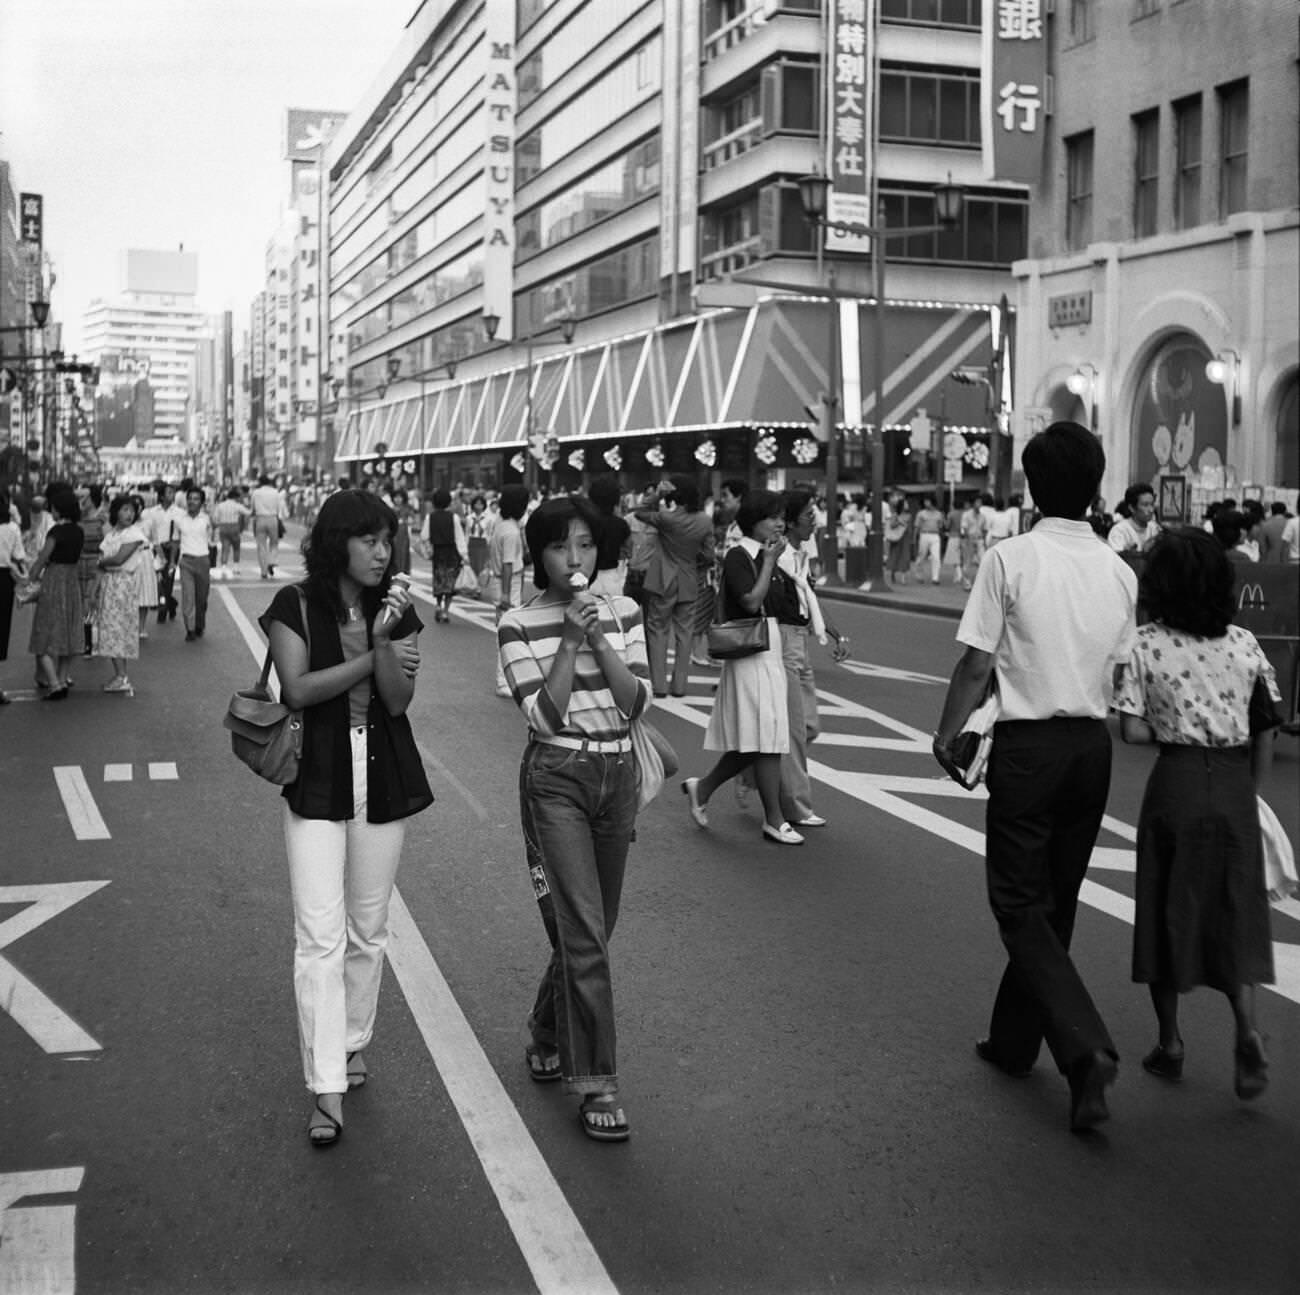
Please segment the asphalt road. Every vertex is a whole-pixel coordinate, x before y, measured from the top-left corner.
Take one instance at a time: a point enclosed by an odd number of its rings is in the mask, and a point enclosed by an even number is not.
[[[1066,1085],[1045,1062],[1024,1082],[1000,1077],[973,1057],[1003,960],[982,888],[980,800],[938,777],[927,746],[954,654],[951,622],[869,608],[832,608],[855,644],[848,669],[819,658],[825,737],[816,745],[819,808],[831,821],[798,850],[763,843],[757,814],[720,792],[707,835],[694,827],[674,785],[641,818],[614,948],[622,1091],[635,1133],[627,1145],[599,1146],[581,1136],[574,1101],[527,1079],[523,1023],[547,950],[523,863],[515,795],[523,728],[514,706],[492,696],[489,617],[470,605],[422,635],[424,661],[412,717],[439,800],[410,824],[369,1085],[346,1100],[344,1139],[327,1153],[308,1147],[291,990],[291,918],[277,794],[234,761],[219,720],[229,693],[256,675],[254,619],[270,595],[257,579],[217,588],[205,639],[187,645],[178,626],[150,627],[131,697],[101,695],[107,663],[79,663],[74,697],[60,705],[22,699],[0,712],[0,1203],[0,1289],[203,1295],[213,1292],[929,1292],[1294,1291],[1300,1288],[1300,905],[1275,915],[1280,990],[1261,995],[1274,1082],[1258,1103],[1242,1105],[1231,1094],[1231,1021],[1225,1003],[1203,990],[1184,1003],[1187,1079],[1169,1088],[1138,1067],[1155,1034],[1146,992],[1130,983],[1131,838],[1151,752],[1118,747],[1109,818],[1084,895],[1075,952],[1123,1054],[1110,1125],[1086,1140],[1068,1134]],[[688,700],[659,713],[689,775],[709,766],[700,746],[712,675],[701,670]],[[1297,743],[1280,745],[1267,794],[1296,838]],[[22,689],[30,663],[20,652],[0,667],[0,687]]]

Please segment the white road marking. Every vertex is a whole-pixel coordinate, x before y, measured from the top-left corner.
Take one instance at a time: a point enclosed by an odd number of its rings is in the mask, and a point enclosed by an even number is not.
[[[0,1174],[0,1290],[6,1295],[72,1295],[75,1290],[75,1205],[28,1206],[12,1208],[14,1202],[24,1198],[73,1193],[80,1189],[85,1172],[84,1166]]]
[[[116,763],[104,765],[103,782],[130,782],[133,777],[133,766],[129,764]]]
[[[34,1040],[47,1054],[81,1053],[101,1050],[101,1045],[6,959],[0,957],[0,1005]],[[0,903],[22,903],[28,906],[0,924],[0,950],[7,947],[106,885],[108,881],[79,882],[0,887]]]
[[[946,685],[950,681],[945,677],[857,661],[850,658],[838,664],[850,672],[861,676],[905,682],[911,682],[941,685]]]
[[[148,775],[151,780],[159,781],[166,780],[178,780],[178,772],[177,765],[173,762],[150,762],[148,766]]]
[[[591,1243],[478,1042],[401,896],[394,890],[391,906],[388,958],[423,1037],[539,1291],[596,1295],[616,1289]]]
[[[614,1295],[616,1290],[599,1257],[490,1064],[397,888],[392,891],[388,959],[419,1029],[520,1250],[542,1295]],[[250,621],[224,587],[217,589],[255,659],[261,662],[266,648]],[[487,818],[487,811],[456,779],[451,780],[481,819]]]
[[[77,840],[98,840],[111,839],[111,835],[99,811],[84,774],[80,766],[58,766],[53,771],[56,783],[72,828]]]

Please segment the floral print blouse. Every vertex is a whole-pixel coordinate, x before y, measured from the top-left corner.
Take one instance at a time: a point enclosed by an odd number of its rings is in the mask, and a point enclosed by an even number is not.
[[[1158,743],[1216,747],[1245,746],[1249,741],[1249,704],[1256,680],[1262,678],[1275,704],[1281,702],[1275,674],[1253,633],[1233,625],[1222,638],[1201,638],[1154,622],[1139,627],[1135,646],[1111,705],[1116,711],[1142,717],[1153,729]]]

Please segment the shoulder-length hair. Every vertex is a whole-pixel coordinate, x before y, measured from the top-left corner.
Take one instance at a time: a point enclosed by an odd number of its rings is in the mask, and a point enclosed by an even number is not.
[[[385,533],[391,541],[399,525],[396,515],[380,496],[366,491],[351,489],[337,491],[327,497],[321,506],[309,536],[303,541],[302,550],[307,576],[304,586],[308,597],[325,604],[340,624],[347,620],[339,590],[339,580],[348,567],[348,541],[355,537]],[[395,569],[392,553],[380,586],[363,590],[362,605],[368,619],[374,615],[387,592]]]
[[[525,525],[525,540],[532,559],[534,584],[540,591],[549,587],[549,577],[545,569],[543,558],[547,545],[567,538],[572,521],[580,520],[586,523],[594,540],[599,541],[602,523],[599,515],[589,500],[580,496],[569,495],[551,498],[544,501],[533,510]]]
[[[130,505],[135,511],[135,520],[139,520],[141,509],[141,502],[138,497],[132,494],[122,493],[113,498],[109,506],[109,520],[111,525],[117,525],[122,508]]]
[[[1221,638],[1227,631],[1235,611],[1233,595],[1234,572],[1225,552],[1213,536],[1199,529],[1183,527],[1163,531],[1148,552],[1140,582],[1140,601],[1147,615],[1170,629],[1205,638]]]
[[[763,520],[784,516],[784,501],[781,494],[763,489],[758,489],[750,491],[738,507],[735,520],[738,527],[746,537],[751,537],[754,527]]]

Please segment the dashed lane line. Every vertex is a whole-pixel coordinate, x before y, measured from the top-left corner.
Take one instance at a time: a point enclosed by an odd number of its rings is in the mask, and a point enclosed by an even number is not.
[[[617,1295],[614,1284],[481,1047],[399,891],[394,888],[390,908],[390,944],[387,956],[429,1053],[456,1110],[523,1257],[542,1295]],[[267,648],[227,588],[219,587],[218,593],[254,657],[260,663]],[[487,811],[454,777],[451,781],[482,820]],[[446,777],[446,769],[438,762],[434,770]]]

